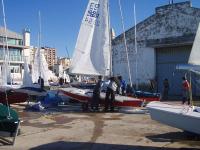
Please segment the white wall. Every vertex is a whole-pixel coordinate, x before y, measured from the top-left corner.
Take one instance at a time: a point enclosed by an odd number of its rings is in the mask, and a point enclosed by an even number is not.
[[[139,48],[138,51],[137,55],[135,53],[134,49],[134,45],[129,45],[128,50],[129,48],[129,59],[131,75],[133,84],[135,84],[137,80],[139,84],[148,83],[151,78],[152,80],[155,76],[155,53],[153,48],[149,48],[145,47]],[[113,62],[113,71],[114,75],[120,75],[125,79],[128,84],[129,82],[128,64],[125,52],[126,53],[123,47],[123,45],[118,45],[114,47]],[[136,56],[137,56],[137,72],[136,69]]]

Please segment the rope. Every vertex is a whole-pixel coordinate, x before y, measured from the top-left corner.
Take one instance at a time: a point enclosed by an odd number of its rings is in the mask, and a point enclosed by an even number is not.
[[[124,21],[122,10],[121,5],[121,0],[119,0],[119,5],[121,17],[121,21],[123,30],[123,35],[125,48],[127,61],[128,67],[129,80],[130,82],[131,88],[132,86],[132,79],[130,70],[130,66],[128,53],[127,44],[125,32]]]
[[[135,2],[134,5],[134,21],[135,29],[134,27],[135,33],[135,48],[136,62],[136,68],[135,73],[136,85],[136,89],[138,89],[138,78],[137,80],[138,76],[138,65],[137,58],[138,58],[137,54],[138,56],[137,51],[137,35],[136,22],[136,13]]]
[[[4,26],[5,36],[6,44],[6,48],[7,54],[4,49],[5,59],[7,59],[7,55],[9,54],[8,48],[8,44],[7,31],[6,21],[5,12],[4,5],[4,1],[2,0],[2,6],[3,14]],[[7,88],[5,86],[5,91],[6,101],[8,114],[7,119],[11,119],[13,117],[11,117],[9,105],[8,100],[7,92]],[[6,67],[5,65],[4,67]],[[4,48],[5,50],[5,47]],[[7,73],[7,70],[6,71]],[[7,79],[7,76],[6,77]],[[6,81],[7,83],[7,80]]]

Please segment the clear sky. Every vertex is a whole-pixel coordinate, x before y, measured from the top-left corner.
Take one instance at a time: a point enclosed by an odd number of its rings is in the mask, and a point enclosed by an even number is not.
[[[68,49],[71,56],[75,46],[76,40],[79,30],[81,21],[85,11],[88,1],[89,0],[4,0],[5,6],[5,10],[8,30],[9,29],[16,32],[21,33],[24,28],[30,28],[31,32],[31,45],[38,46],[37,39],[39,28],[38,13],[39,9],[41,13],[42,35],[41,46],[53,47],[57,49],[57,56],[67,57],[66,46]],[[134,2],[136,5],[136,9],[137,23],[152,15],[155,11],[156,7],[168,4],[170,0],[121,0],[122,7],[124,15],[125,27],[126,30],[134,26],[134,11],[133,13]],[[114,29],[117,36],[122,32],[120,13],[118,4],[118,0],[110,0],[110,11],[111,25]],[[193,7],[197,7],[200,8],[200,0],[191,0]],[[0,7],[0,25],[3,25],[2,7]],[[174,2],[182,2],[186,0],[174,0]]]

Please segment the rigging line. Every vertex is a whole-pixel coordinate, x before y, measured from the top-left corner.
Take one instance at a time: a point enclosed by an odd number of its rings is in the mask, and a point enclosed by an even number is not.
[[[5,55],[6,58],[4,59],[8,59],[7,56],[9,54],[8,51],[8,45],[7,30],[6,21],[5,12],[4,5],[4,1],[2,0],[2,7],[3,13],[4,27],[5,34],[6,46],[6,51],[5,50],[5,46],[4,48],[4,52],[6,53],[3,53],[7,55]],[[7,91],[6,92],[7,88],[5,86],[5,90],[6,102],[7,105],[8,117],[6,118],[10,119],[11,117],[10,110],[8,102]],[[7,78],[7,77],[8,76],[4,77]],[[5,40],[4,43],[5,45]],[[6,71],[7,73],[7,68]],[[5,52],[7,51],[7,53]]]
[[[67,46],[66,47],[67,57],[70,58],[69,52]]]
[[[119,0],[119,5],[121,17],[121,21],[123,30],[123,35],[125,48],[127,61],[128,67],[129,81],[132,88],[132,80],[130,68],[129,58],[128,53],[127,44],[125,32],[124,21],[122,10],[121,5],[121,0]]]
[[[2,6],[3,14],[4,28],[4,33],[5,35],[3,37],[3,57],[4,61],[3,64],[4,64],[2,68],[2,72],[4,73],[2,76],[2,85],[6,86],[7,84],[7,71],[8,73],[7,69],[8,65],[7,67],[7,60],[8,62],[7,57],[7,52],[5,46],[6,48],[6,44],[5,44],[7,40],[7,32],[6,21],[5,17],[4,4],[3,0],[2,1]]]

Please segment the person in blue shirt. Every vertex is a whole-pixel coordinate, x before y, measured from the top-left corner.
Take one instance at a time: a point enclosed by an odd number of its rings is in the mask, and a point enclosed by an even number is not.
[[[125,80],[122,79],[122,76],[118,76],[118,78],[120,82],[120,88],[119,86],[120,90],[119,88],[120,92],[118,92],[122,95],[125,95],[126,91],[126,84]]]

